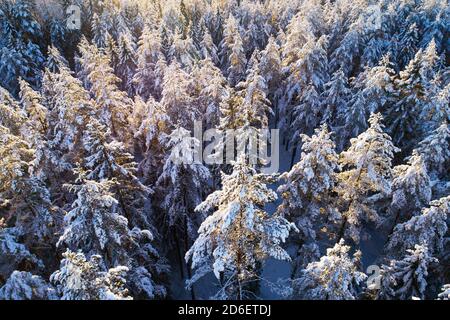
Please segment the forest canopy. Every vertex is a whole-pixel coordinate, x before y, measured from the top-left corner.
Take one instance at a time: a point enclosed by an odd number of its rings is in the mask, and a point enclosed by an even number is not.
[[[260,299],[375,300],[450,299],[450,6],[446,0],[76,0],[0,0],[0,299],[102,300],[129,299]],[[268,163],[245,152],[256,146],[237,137],[264,137],[267,129],[275,129],[280,145],[269,142],[281,160],[278,172],[269,174],[262,169]],[[233,161],[213,164],[202,161],[176,161],[180,154],[195,160],[207,139],[195,135],[197,125],[218,132],[217,149],[231,151]],[[232,138],[220,134],[231,131],[238,133]],[[235,142],[243,153],[231,149]]]

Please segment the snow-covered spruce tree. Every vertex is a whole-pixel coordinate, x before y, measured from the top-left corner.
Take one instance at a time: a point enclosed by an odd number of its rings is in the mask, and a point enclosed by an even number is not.
[[[281,59],[280,48],[276,41],[273,37],[270,37],[267,45],[265,49],[261,53],[261,59],[259,63],[259,67],[261,75],[263,76],[267,84],[268,90],[267,89],[268,98],[271,102],[273,106],[274,111],[276,115],[275,123],[279,123],[278,101],[282,94],[281,90],[282,74],[282,63]]]
[[[0,289],[0,300],[57,300],[58,297],[54,288],[38,275],[34,275],[28,272],[18,271],[14,271],[4,285]]]
[[[198,54],[198,58],[201,58],[202,42],[202,41],[204,37],[206,27],[205,24],[205,20],[201,18],[201,13],[194,9],[189,26],[188,34],[189,36],[192,40],[194,46]]]
[[[331,55],[330,60],[330,68],[332,72],[342,69],[345,75],[349,77],[356,73],[360,67],[358,59],[354,59],[360,56],[361,52],[361,48],[364,44],[366,40],[364,36],[364,20],[362,16],[349,26],[349,30],[343,34],[343,37],[338,46]]]
[[[170,120],[162,104],[156,101],[150,96],[146,104],[136,95],[132,114],[129,121],[133,129],[135,141],[135,151],[144,155],[138,166],[139,174],[144,180],[147,185],[154,185],[159,175],[164,163],[164,140],[166,136],[166,132],[169,128],[170,124]]]
[[[220,45],[220,56],[222,68],[225,72],[230,86],[234,86],[244,79],[247,61],[239,23],[231,12],[225,23],[223,38]]]
[[[421,155],[433,179],[436,179],[443,175],[448,175],[448,166],[450,159],[450,127],[447,122],[443,122],[442,124],[423,140],[419,144],[416,151]]]
[[[283,47],[282,58],[283,56],[283,65],[287,67],[299,59],[299,48],[302,48],[310,39],[315,37],[314,29],[311,25],[311,21],[305,17],[305,11],[300,11],[291,18],[289,23],[287,26],[285,44]]]
[[[232,48],[236,41],[236,37],[239,37],[240,41],[242,42],[240,35],[240,27],[238,22],[231,12],[224,23],[223,38],[220,44],[220,50],[219,55],[222,69],[227,70],[230,65],[230,57],[232,50]]]
[[[161,52],[163,55],[166,61],[171,62],[169,58],[169,53],[171,45],[172,39],[172,31],[169,30],[169,28],[165,22],[163,21],[161,26],[159,28],[159,32],[161,40]]]
[[[394,85],[395,71],[389,54],[385,54],[380,60],[377,65],[371,68],[367,68],[355,81],[355,87],[360,90],[361,90],[368,104],[367,109],[370,113],[377,112],[383,113],[392,101],[395,91]]]
[[[108,126],[111,129],[112,135],[121,141],[125,141],[129,133],[127,129],[128,124],[127,120],[131,110],[132,101],[125,92],[121,91],[118,87],[120,80],[114,73],[110,65],[109,57],[98,49],[95,45],[90,44],[85,40],[80,43],[79,49],[82,55],[78,60],[82,68],[82,72],[86,75],[86,79],[89,85],[89,89],[95,101],[98,115],[102,123]]]
[[[44,28],[47,28],[50,36],[50,41],[53,46],[60,48],[63,50],[65,49],[69,51],[74,43],[74,37],[70,30],[67,30],[67,20],[62,17],[58,18],[54,17],[47,20],[44,25]]]
[[[163,170],[156,183],[156,190],[160,191],[163,195],[160,200],[161,214],[159,218],[163,229],[163,235],[176,250],[177,254],[183,255],[192,244],[196,237],[196,231],[200,222],[203,217],[199,216],[195,213],[195,209],[202,201],[207,191],[211,176],[209,171],[203,164],[196,162],[195,157],[200,142],[195,138],[190,136],[190,132],[180,126],[177,129],[173,130],[168,139],[166,146],[170,151],[166,158]],[[180,255],[180,267],[184,268]]]
[[[292,140],[295,131],[302,129],[298,127],[292,125],[294,119],[293,114],[294,106],[301,104],[305,92],[311,93],[307,86],[313,86],[316,92],[320,92],[325,84],[328,80],[328,71],[327,46],[328,44],[326,36],[323,36],[318,39],[312,38],[298,51],[299,59],[294,62],[289,66],[288,77],[286,81],[285,98],[280,111],[283,122],[280,123],[280,127],[286,135],[286,139]],[[297,113],[297,118],[300,117],[298,113],[302,108]],[[288,149],[289,145],[287,142],[286,146]],[[294,147],[297,145],[294,142]]]
[[[106,53],[110,60],[110,64],[116,73],[118,73],[119,55],[119,49],[116,41],[110,33],[108,31],[106,41],[106,47],[104,48],[104,52]]]
[[[230,88],[222,102],[220,108],[220,120],[218,128],[224,135],[224,139],[220,139],[218,143],[215,147],[215,150],[227,150],[226,152],[218,152],[222,155],[226,156],[231,155],[235,157],[242,153],[246,154],[252,163],[263,166],[267,163],[259,151],[265,147],[267,137],[268,121],[268,112],[272,113],[270,106],[265,94],[261,87],[264,83],[257,84],[252,81],[246,83],[242,82],[235,88]],[[228,164],[222,164],[222,170],[228,173],[231,168]],[[225,158],[223,163],[228,163]],[[265,81],[261,77],[259,81]],[[228,135],[229,130],[233,133]],[[228,150],[230,146],[233,150]]]
[[[417,47],[419,40],[417,25],[416,23],[411,23],[407,21],[402,21],[400,28],[399,43],[398,47],[397,60],[399,63],[400,67],[405,67],[413,59],[417,51]]]
[[[201,108],[201,112],[203,115],[203,122],[206,128],[217,128],[220,121],[220,107],[228,93],[228,89],[226,80],[219,69],[214,65],[211,59],[207,58],[200,61],[193,70],[194,94],[194,98]]]
[[[353,89],[353,95],[340,111],[338,115],[339,121],[338,136],[340,137],[338,145],[340,151],[349,140],[367,129],[367,118],[372,113],[383,112],[387,106],[392,102],[392,97],[395,93],[393,80],[395,72],[391,68],[391,64],[389,60],[389,56],[386,56],[381,59],[379,66],[368,68],[352,81]]]
[[[221,288],[215,297],[222,299],[244,299],[253,297],[251,290],[260,279],[260,266],[268,256],[281,260],[290,260],[289,254],[280,246],[287,238],[290,231],[296,229],[294,225],[278,214],[270,216],[263,208],[266,204],[276,200],[277,196],[275,192],[267,187],[267,183],[273,182],[274,177],[256,173],[255,169],[247,163],[245,158],[242,154],[233,165],[233,172],[229,175],[223,174],[222,181],[223,187],[208,196],[206,200],[196,208],[196,211],[205,213],[214,211],[202,224],[199,230],[199,236],[186,255],[186,261],[192,261],[192,269],[196,271],[194,275],[188,282],[188,287],[209,272],[213,271],[216,277],[220,282]]]
[[[161,65],[160,61],[165,61],[161,49],[161,40],[158,31],[153,29],[146,25],[143,30],[138,43],[137,56],[137,67],[136,72],[133,78],[133,84],[136,89],[136,92],[146,100],[152,95],[155,99],[159,99],[161,94],[162,75]]]
[[[97,255],[92,255],[88,261],[82,251],[74,252],[67,250],[63,255],[60,268],[51,275],[51,281],[55,286],[59,295],[62,300],[128,300],[133,299],[128,295],[128,291],[125,287],[126,281],[125,279],[129,268],[123,266],[119,266],[109,269],[105,269],[101,256]]]
[[[58,73],[60,69],[61,66],[68,66],[68,61],[62,56],[60,52],[55,46],[52,45],[48,47],[48,49],[47,58],[45,64],[45,68],[47,69],[52,73]]]
[[[41,137],[47,133],[48,126],[47,119],[47,114],[48,110],[42,105],[43,99],[40,93],[32,89],[28,83],[24,80],[20,79],[19,81],[20,89],[20,99],[21,105],[23,109],[26,113],[28,117],[26,127],[26,132],[24,132],[25,136],[30,139]]]
[[[237,94],[241,94],[243,98],[243,105],[240,107],[245,110],[251,110],[249,115],[250,125],[256,128],[268,128],[269,120],[269,115],[273,114],[270,102],[267,98],[267,91],[268,89],[267,84],[264,78],[261,74],[258,65],[253,68],[255,69],[251,69],[246,81],[240,82],[236,89],[242,91]]]
[[[434,79],[439,75],[439,70],[442,65],[440,58],[436,50],[436,43],[433,38],[426,46],[423,52],[423,55],[421,61],[421,67],[420,74],[422,78],[424,85],[428,92],[433,92]]]
[[[121,80],[121,84],[120,89],[127,92],[131,97],[134,93],[132,81],[137,68],[136,47],[134,40],[132,36],[129,32],[123,32],[119,37],[117,45],[118,54],[117,71],[117,75]]]
[[[86,180],[85,173],[78,170],[77,185],[67,185],[69,191],[76,192],[77,198],[73,203],[71,209],[64,218],[65,222],[65,226],[64,231],[58,242],[58,246],[65,245],[72,250],[81,250],[89,256],[98,253],[102,252],[106,263],[110,266],[124,264],[128,263],[128,258],[124,241],[126,241],[129,232],[127,219],[117,212],[117,202],[110,190],[115,182],[108,180],[103,180],[99,182],[92,180]]]
[[[111,138],[110,131],[96,120],[92,119],[87,125],[83,142],[87,155],[84,159],[84,167],[90,171],[86,174],[87,179],[99,181],[106,180],[114,180],[115,184],[111,189],[115,197],[118,201],[118,207],[122,215],[125,216],[131,225],[146,229],[150,227],[150,214],[143,209],[147,206],[147,199],[152,190],[142,184],[136,175],[137,165],[134,161],[133,156],[127,152],[124,144]]]
[[[415,125],[414,119],[426,99],[426,90],[424,80],[421,76],[421,67],[423,56],[423,49],[419,49],[415,54],[415,56],[406,64],[404,68],[399,74],[394,81],[395,94],[397,98],[395,102],[387,112],[389,121],[390,119],[392,124],[391,133],[397,133],[398,137],[397,140],[401,140],[404,136],[406,141],[413,132],[412,131]],[[395,117],[402,117],[405,119],[398,119]]]
[[[320,121],[320,116],[321,98],[314,85],[310,82],[304,89],[300,98],[299,104],[293,108],[292,116],[293,120],[291,125],[293,134],[291,142],[292,144],[296,145],[300,143],[299,138],[302,133],[308,134],[312,134],[315,128],[319,125]],[[296,155],[296,147],[295,147],[292,155],[291,166],[292,167],[294,159]]]
[[[342,238],[333,248],[327,249],[327,254],[319,259],[319,261],[308,264],[298,279],[294,279],[293,284],[293,296],[296,298],[316,300],[357,300],[360,294],[363,282],[367,277],[360,269],[361,252],[357,251],[352,258],[349,254],[350,246],[346,246]]]
[[[200,110],[193,104],[193,100],[190,94],[192,83],[191,75],[184,71],[177,62],[172,62],[170,66],[166,70],[164,77],[163,88],[161,102],[171,120],[172,123],[177,124],[185,128],[189,129],[193,128],[194,121],[200,118]]]
[[[109,268],[122,265],[129,269],[127,276],[128,287],[132,290],[133,294],[139,297],[150,298],[161,297],[165,295],[165,289],[156,283],[153,278],[155,274],[164,273],[167,269],[156,250],[151,243],[154,237],[150,231],[134,227],[130,230],[128,220],[118,212],[118,203],[110,190],[118,183],[114,180],[102,180],[98,182],[86,179],[85,173],[77,169],[79,176],[77,180],[78,185],[68,185],[69,191],[76,192],[77,197],[65,218],[65,228],[57,244],[58,246],[65,245],[71,250],[81,250],[89,257],[93,255],[100,255],[103,259],[105,265]]]
[[[245,54],[242,39],[239,33],[234,35],[235,39],[231,47],[228,60],[227,79],[230,85],[233,86],[237,85],[244,78],[247,60]]]
[[[333,127],[338,125],[337,119],[343,115],[345,115],[345,111],[350,98],[351,92],[349,88],[348,79],[341,69],[332,74],[330,81],[325,84],[325,90],[323,94],[324,98],[323,101],[323,105],[325,109],[322,117],[322,121]]]
[[[369,113],[367,109],[368,102],[364,95],[361,91],[357,92],[349,102],[346,108],[340,115],[342,127],[337,130],[337,134],[339,138],[338,146],[338,150],[342,150],[348,145],[348,141],[352,138],[355,137],[367,129],[367,118]]]
[[[387,121],[390,133],[395,144],[402,148],[402,152],[407,152],[411,145],[417,142],[418,126],[418,121],[421,110],[424,108],[429,98],[428,95],[432,73],[431,71],[437,63],[437,59],[431,58],[420,49],[406,67],[400,74],[399,78],[395,80],[396,101],[393,105],[387,112]]]
[[[443,253],[445,237],[448,227],[446,222],[448,214],[450,211],[450,196],[432,201],[429,208],[424,208],[421,214],[413,216],[410,220],[396,226],[392,234],[386,247],[387,252],[394,257],[400,256],[408,249],[413,249],[415,245],[427,245],[429,253],[434,256],[438,256]]]
[[[192,40],[189,35],[186,35],[184,39],[183,36],[177,29],[173,36],[173,41],[169,51],[169,59],[172,63],[175,62],[179,63],[182,68],[186,70],[192,70],[194,62],[198,59],[200,55],[197,51],[194,45]]]
[[[378,200],[388,197],[391,192],[392,160],[395,154],[398,150],[393,144],[389,135],[383,131],[382,116],[379,114],[372,114],[369,120],[370,126],[366,131],[355,138],[351,139],[351,144],[349,148],[340,154],[340,164],[344,170],[338,176],[338,183],[336,190],[341,200],[342,224],[338,233],[338,239],[344,238],[350,238],[359,243],[362,227],[362,223],[371,221],[375,222],[379,222],[379,216],[373,204]]]
[[[19,238],[22,234],[19,228],[15,227],[7,227],[4,219],[2,217],[0,220],[0,285],[3,284],[14,271],[20,269],[25,269],[29,271],[34,270],[42,269],[43,265],[42,261],[32,253],[29,250],[24,244],[19,242]]]
[[[260,3],[255,3],[253,8],[249,10],[249,13],[248,17],[243,16],[242,23],[245,30],[245,35],[244,40],[246,51],[247,53],[263,49],[267,42],[268,38],[270,34],[270,27],[267,26],[266,12],[263,12],[263,5]]]
[[[97,15],[97,13],[93,13],[95,14],[92,17],[92,24],[91,28],[93,31],[93,42],[97,47],[102,48],[106,47],[108,31],[110,28],[106,25],[106,21]]]
[[[450,99],[450,82],[441,89],[436,86],[435,87],[439,90],[434,93],[429,101],[422,110],[420,117],[426,121],[425,125],[423,127],[422,131],[427,132],[431,129],[434,129],[446,121],[449,121],[450,117],[450,108],[448,102]]]
[[[8,89],[14,95],[18,93],[19,89],[18,79],[22,78],[34,86],[38,84],[40,79],[41,73],[40,73],[44,58],[40,45],[43,36],[42,29],[35,11],[35,6],[33,2],[28,0],[19,0],[17,1],[3,1],[0,11],[0,85]]]
[[[205,30],[201,44],[201,52],[202,56],[204,59],[209,58],[213,62],[215,66],[219,67],[220,66],[220,62],[218,49],[213,40],[211,34],[208,30]]]
[[[89,118],[94,112],[94,103],[90,98],[89,94],[83,87],[81,81],[74,77],[68,67],[62,64],[58,64],[58,72],[54,73],[47,69],[44,74],[42,87],[43,97],[43,104],[48,110],[48,129],[46,143],[42,145],[38,148],[39,160],[38,170],[40,170],[42,175],[49,177],[53,177],[56,173],[70,170],[73,166],[73,161],[77,161],[79,155],[82,132]],[[51,179],[57,185],[61,184],[58,178]]]
[[[21,135],[23,126],[26,122],[27,118],[26,112],[22,109],[17,101],[12,97],[8,91],[1,87],[0,88],[0,125],[5,127],[9,129],[13,135]]]
[[[50,200],[50,194],[43,182],[31,174],[34,157],[34,151],[26,141],[21,138],[10,133],[7,128],[0,126],[0,165],[2,169],[0,172],[0,211],[7,210],[6,218],[15,221],[15,225],[26,242],[37,244],[44,245],[51,240],[55,218],[52,214],[57,212]]]
[[[408,161],[408,165],[399,165],[393,168],[392,195],[392,200],[389,207],[387,221],[389,221],[389,226],[392,226],[392,231],[398,223],[402,223],[409,219],[424,207],[427,206],[431,199],[431,184],[424,161],[421,155],[414,151],[412,156]]]
[[[42,105],[43,99],[40,93],[32,89],[26,81],[19,79],[20,90],[19,95],[22,109],[24,110],[27,115],[27,119],[22,128],[21,127],[21,132],[24,137],[36,151],[35,153],[38,160],[34,160],[37,167],[41,157],[41,153],[46,146],[46,138],[48,131],[48,109]],[[35,170],[33,167],[33,171],[39,174],[39,169]]]
[[[413,23],[409,25],[407,21],[403,21],[402,26],[402,32],[400,35],[400,39],[398,57],[400,66],[406,66],[414,57],[417,51],[418,39],[419,35],[418,34],[417,24]]]
[[[252,71],[256,68],[260,66],[259,65],[261,58],[261,53],[259,49],[255,49],[248,60],[246,67],[247,71],[246,70],[246,75],[249,75],[251,71]]]
[[[326,226],[326,224],[336,218],[336,209],[333,204],[332,193],[336,183],[337,171],[339,169],[338,156],[335,151],[335,145],[331,138],[331,134],[328,130],[326,124],[323,124],[320,129],[316,129],[315,134],[310,137],[303,135],[301,137],[303,141],[301,160],[293,166],[291,170],[282,174],[280,178],[283,184],[277,190],[283,199],[277,210],[278,213],[295,223],[300,232],[299,236],[300,244],[300,249],[305,244],[310,244],[317,247],[316,242],[316,231],[320,228]],[[305,265],[312,261],[305,261],[299,256],[302,265]]]
[[[437,259],[432,257],[426,244],[421,245],[415,245],[414,248],[406,250],[401,260],[392,260],[388,266],[382,266],[383,274],[391,282],[383,281],[380,290],[378,294],[381,299],[394,299],[409,300],[414,297],[422,299],[426,297],[428,270],[432,264],[437,263]]]

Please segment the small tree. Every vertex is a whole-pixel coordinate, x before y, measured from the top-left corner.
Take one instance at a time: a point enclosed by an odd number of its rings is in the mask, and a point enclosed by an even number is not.
[[[391,254],[393,256],[399,256],[408,249],[412,249],[415,245],[422,244],[426,245],[429,253],[437,256],[443,251],[444,245],[444,238],[448,229],[446,221],[447,221],[447,216],[450,209],[450,196],[449,196],[430,202],[430,208],[423,209],[421,214],[414,216],[407,222],[397,225],[387,245],[387,249]]]
[[[433,179],[437,178],[443,174],[448,174],[448,164],[450,160],[450,128],[447,122],[443,122],[440,126],[421,142],[419,144],[417,151],[422,157]]]
[[[437,262],[437,260],[431,256],[426,245],[415,245],[414,249],[408,249],[402,260],[392,260],[389,266],[383,266],[382,269],[387,275],[390,282],[384,282],[381,288],[381,296],[386,298],[409,299],[416,297],[424,299],[427,286],[428,269],[432,264]]]
[[[126,280],[125,279],[128,268],[121,266],[104,271],[102,265],[102,258],[98,255],[92,255],[88,261],[84,254],[80,251],[76,253],[68,250],[63,255],[63,259],[61,263],[60,269],[52,274],[50,280],[56,286],[58,293],[61,297],[61,300],[131,300],[125,287]]]
[[[358,298],[361,284],[367,277],[363,272],[359,271],[361,252],[357,251],[353,258],[349,255],[350,247],[345,245],[343,238],[332,248],[327,249],[327,254],[320,259],[320,261],[310,263],[302,272],[300,278],[294,280],[294,297],[298,297],[303,299],[320,300],[354,300]]]
[[[38,275],[34,275],[28,272],[18,271],[14,271],[0,290],[0,300],[57,300],[58,297],[54,288]]]
[[[413,215],[428,204],[431,199],[431,186],[430,179],[428,175],[426,167],[422,158],[415,150],[412,156],[409,160],[407,165],[400,165],[393,168],[394,176],[392,184],[392,201],[390,205],[389,213],[391,216],[387,220],[393,220],[392,225],[392,230],[399,222],[403,222],[408,219]]]

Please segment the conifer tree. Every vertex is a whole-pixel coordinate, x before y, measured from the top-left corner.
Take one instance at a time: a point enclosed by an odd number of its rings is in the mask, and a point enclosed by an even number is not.
[[[336,121],[337,117],[345,113],[351,92],[349,88],[348,80],[343,71],[339,70],[333,74],[329,82],[325,83],[324,99],[323,104],[325,108],[322,121],[326,123],[331,126],[337,125]]]
[[[295,226],[279,215],[269,216],[263,209],[266,204],[274,201],[277,197],[276,193],[268,188],[266,184],[274,180],[269,176],[256,173],[255,169],[247,164],[243,155],[233,164],[233,173],[229,175],[223,175],[222,180],[223,187],[208,196],[206,200],[195,209],[199,212],[205,212],[214,211],[202,224],[199,230],[199,236],[186,255],[186,261],[192,260],[192,267],[196,272],[188,284],[192,283],[212,270],[221,284],[221,289],[215,297],[226,299],[244,299],[250,297],[250,288],[253,283],[258,280],[258,265],[263,262],[268,256],[282,260],[290,260],[289,255],[281,246]]]
[[[156,183],[156,188],[164,193],[160,205],[163,211],[163,215],[161,221],[164,228],[164,233],[168,238],[170,233],[173,235],[172,244],[180,247],[183,254],[195,239],[199,221],[197,215],[194,211],[197,205],[201,203],[209,182],[210,176],[209,170],[195,159],[199,142],[196,138],[190,137],[190,132],[181,127],[174,129],[168,138],[166,146],[170,151],[165,161],[163,170]]]
[[[132,35],[128,33],[122,33],[119,38],[117,46],[118,53],[117,70],[117,74],[121,81],[121,89],[127,92],[131,97],[134,93],[132,85],[132,80],[137,68],[137,64],[135,43],[133,42]]]
[[[359,271],[361,252],[357,251],[352,258],[349,254],[350,247],[345,245],[342,239],[332,248],[327,249],[327,254],[319,259],[319,261],[310,263],[302,272],[300,277],[294,280],[294,297],[298,297],[303,299],[320,300],[354,300],[358,299],[362,283],[367,277],[363,272]]]
[[[323,226],[336,215],[332,199],[332,193],[336,184],[337,172],[339,168],[338,157],[335,151],[335,146],[325,123],[320,129],[316,129],[315,134],[310,137],[303,135],[301,137],[303,141],[301,160],[293,166],[291,170],[282,174],[279,178],[284,182],[277,190],[283,200],[277,211],[283,216],[294,222],[300,231],[299,238],[300,242],[300,246],[311,243],[312,245],[317,246],[316,241],[317,226]],[[311,261],[304,262],[301,263],[305,265]]]
[[[136,175],[137,165],[133,160],[133,156],[126,151],[123,143],[111,139],[109,130],[94,119],[88,123],[83,141],[83,144],[88,156],[84,160],[84,165],[89,171],[86,176],[89,179],[98,181],[109,180],[114,180],[115,184],[111,189],[118,201],[118,206],[122,215],[126,217],[133,226],[138,226],[146,229],[150,227],[150,214],[144,210],[146,206],[147,199],[152,190],[141,183]]]
[[[417,151],[422,156],[427,167],[429,171],[433,178],[442,174],[448,173],[448,170],[446,173],[446,168],[448,169],[448,164],[450,160],[450,130],[449,126],[447,122],[443,122],[438,128],[433,131],[430,135],[420,142],[418,146]]]
[[[20,135],[23,127],[26,122],[27,118],[26,113],[22,109],[17,101],[12,97],[8,91],[1,87],[0,88],[0,125],[4,126],[10,130],[12,134],[16,135]]]
[[[140,145],[138,148],[142,151],[144,157],[138,165],[138,171],[148,185],[153,185],[159,175],[164,163],[164,140],[170,127],[170,120],[163,105],[150,97],[146,104],[137,97],[130,121],[135,133],[134,138],[138,140]]]
[[[383,282],[383,285],[380,289],[380,296],[389,299],[400,299],[404,300],[411,299],[414,297],[424,299],[426,290],[428,285],[427,279],[428,277],[428,271],[432,264],[437,263],[437,259],[433,258],[429,252],[427,246],[425,245],[415,245],[414,248],[406,250],[404,257],[400,260],[392,260],[388,266],[383,266],[382,269],[388,278],[390,282]]]
[[[369,120],[370,126],[368,130],[351,140],[351,145],[347,150],[340,154],[340,164],[344,170],[338,176],[339,183],[336,190],[343,203],[342,212],[342,217],[343,221],[337,238],[348,237],[359,243],[359,241],[363,221],[370,221],[379,222],[379,216],[377,212],[373,207],[374,203],[379,198],[390,196],[391,191],[392,161],[394,154],[398,150],[393,144],[389,136],[383,131],[382,116],[379,114],[372,114]]]
[[[23,238],[28,242],[40,243],[43,244],[51,239],[52,235],[52,226],[56,220],[53,214],[55,209],[51,204],[49,192],[43,182],[31,174],[34,157],[34,151],[26,141],[21,138],[11,134],[7,128],[0,126],[0,154],[1,158],[0,163],[2,169],[0,173],[0,207],[4,207],[8,208],[10,218],[14,218],[15,224]]]
[[[21,271],[14,271],[0,290],[0,300],[57,300],[58,298],[55,289],[39,276],[31,274],[32,273]]]
[[[396,226],[392,235],[390,238],[386,248],[389,253],[393,256],[398,256],[405,252],[408,249],[413,249],[415,245],[426,245],[428,251],[431,255],[438,256],[444,250],[444,238],[448,228],[446,222],[448,213],[450,209],[450,197],[446,197],[432,201],[429,208],[424,208],[421,214],[413,216],[411,219],[406,222]]]
[[[161,103],[165,109],[170,118],[172,123],[176,124],[189,129],[193,128],[194,121],[200,118],[200,110],[193,104],[193,100],[190,94],[192,83],[192,79],[190,75],[183,70],[177,62],[173,62],[167,69],[164,75],[163,89],[162,94]]]
[[[23,80],[19,80],[20,88],[20,100],[22,108],[26,112],[27,116],[27,120],[25,126],[22,131],[27,139],[31,140],[34,146],[35,146],[41,143],[43,138],[47,133],[48,127],[48,122],[47,118],[48,110],[42,105],[43,99],[40,93],[32,89],[27,82]]]
[[[150,27],[146,25],[143,30],[138,43],[137,56],[137,69],[133,79],[133,83],[136,89],[136,92],[142,96],[146,100],[152,95],[155,99],[159,98],[161,94],[160,87],[162,83],[161,70],[159,70],[160,65],[159,61],[163,61],[163,55],[161,51],[161,41],[158,31],[150,29]]]
[[[400,165],[393,168],[392,195],[392,200],[390,207],[389,213],[391,216],[387,220],[393,220],[393,228],[399,223],[404,222],[410,218],[418,212],[430,202],[432,193],[431,188],[431,184],[423,158],[415,150],[412,156],[409,160],[407,165]]]
[[[19,242],[19,237],[22,235],[18,227],[7,227],[4,218],[0,219],[0,261],[1,265],[0,272],[0,280],[6,281],[14,271],[23,268],[30,270],[34,269],[37,270],[43,268],[43,262],[27,248],[24,244]]]
[[[120,266],[103,271],[101,255],[92,255],[88,261],[82,252],[74,252],[67,250],[63,255],[60,269],[53,273],[50,280],[55,284],[58,293],[61,297],[61,300],[128,300],[133,299],[128,296],[128,291],[125,287],[126,280],[125,279],[128,268]]]
[[[201,49],[202,56],[204,59],[209,58],[216,66],[220,66],[220,62],[218,49],[213,40],[211,34],[207,29],[204,33],[203,38],[201,44]]]
[[[95,101],[98,114],[102,122],[106,125],[111,128],[112,135],[120,140],[124,140],[127,135],[127,119],[130,113],[130,109],[132,102],[125,92],[119,90],[118,86],[120,79],[114,75],[113,70],[109,65],[110,61],[108,56],[86,41],[82,41],[79,47],[82,55],[79,59],[83,72],[86,76],[89,85],[89,89]]]

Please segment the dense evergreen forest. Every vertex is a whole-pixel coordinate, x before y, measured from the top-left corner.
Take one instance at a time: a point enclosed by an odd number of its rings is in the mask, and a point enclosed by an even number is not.
[[[103,299],[262,299],[373,300],[450,299],[450,4],[444,0],[0,0],[0,299],[98,300]],[[266,129],[278,129],[280,166],[277,173],[265,173],[263,159],[238,152],[230,163],[212,164],[201,161],[176,161],[181,151],[192,157],[208,143],[193,133],[200,122],[203,130],[214,129],[219,133],[233,130],[243,137],[251,131],[261,138]],[[229,149],[228,138],[223,138],[218,145]]]

